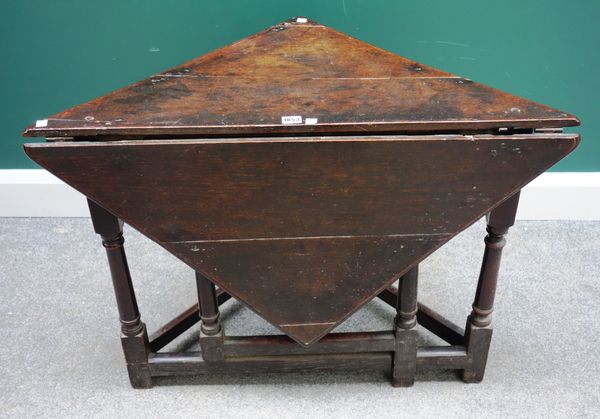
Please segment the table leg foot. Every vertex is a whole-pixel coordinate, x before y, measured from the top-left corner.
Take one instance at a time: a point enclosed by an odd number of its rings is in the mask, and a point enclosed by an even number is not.
[[[466,330],[467,352],[468,354],[467,365],[462,374],[462,378],[465,383],[480,383],[483,379],[492,337],[492,328],[489,326],[480,327],[473,324],[468,318]]]
[[[211,335],[207,335],[204,331],[201,331],[199,336],[203,359],[206,361],[222,361],[224,358],[224,351],[223,347],[224,339],[224,333],[222,328],[220,331],[215,334]]]
[[[409,330],[401,329],[396,329],[396,347],[394,355],[392,379],[392,386],[397,387],[409,387],[413,385],[415,380],[417,347],[418,339],[418,331],[414,328]]]
[[[148,357],[150,352],[147,334],[145,324],[140,321],[136,323],[137,330],[133,331],[128,328],[128,324],[121,324],[124,331],[121,335],[121,342],[126,362],[131,385],[135,388],[148,388],[152,387],[152,381],[148,361]]]
[[[147,364],[128,364],[127,367],[130,383],[133,388],[138,389],[147,389],[152,387],[152,379],[151,375],[150,370]]]

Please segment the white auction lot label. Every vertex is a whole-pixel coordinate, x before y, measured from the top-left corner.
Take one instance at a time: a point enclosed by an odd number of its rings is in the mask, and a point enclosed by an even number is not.
[[[282,124],[300,124],[304,121],[302,121],[302,116],[282,116],[281,118]]]

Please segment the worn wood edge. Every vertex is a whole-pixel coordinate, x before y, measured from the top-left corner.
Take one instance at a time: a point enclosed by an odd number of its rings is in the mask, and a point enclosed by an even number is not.
[[[64,129],[35,127],[33,123],[22,132],[23,137],[82,137],[136,135],[142,136],[215,135],[232,135],[236,134],[241,136],[287,134],[291,135],[300,133],[316,135],[332,133],[341,133],[350,131],[359,132],[391,132],[395,131],[416,133],[420,132],[473,130],[507,128],[554,128],[578,126],[581,122],[576,116],[568,115],[562,118],[536,119],[484,120],[473,120],[453,121],[449,120],[433,121],[406,121],[349,123],[320,123],[313,125],[298,124],[294,125],[271,124],[265,125],[209,125],[200,127],[194,126],[176,126],[168,125],[148,127],[140,126],[126,126],[122,127],[112,126],[69,128]]]
[[[181,139],[173,138],[138,140],[124,140],[116,141],[112,140],[104,141],[88,138],[76,141],[27,143],[23,145],[26,154],[29,149],[51,147],[77,147],[81,146],[92,147],[149,146],[183,144],[200,144],[206,145],[217,144],[300,143],[348,142],[370,142],[445,141],[493,141],[503,138],[514,140],[546,139],[551,140],[567,140],[579,143],[580,135],[573,133],[534,133],[530,134],[496,135],[490,134],[444,134],[422,135],[364,135],[340,136],[260,137],[236,138],[199,138]]]

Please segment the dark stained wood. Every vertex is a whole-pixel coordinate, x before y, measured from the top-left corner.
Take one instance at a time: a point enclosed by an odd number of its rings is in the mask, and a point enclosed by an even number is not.
[[[201,323],[199,341],[202,350],[203,358],[207,361],[221,361],[224,357],[223,343],[224,337],[224,331],[220,319],[220,315],[215,287],[211,281],[199,272],[196,272],[196,279]]]
[[[319,24],[288,21],[267,29],[255,35],[104,96],[49,117],[47,127],[29,126],[25,132],[26,136],[63,137],[109,135],[173,136],[238,135],[310,134],[361,132],[421,132],[487,129],[500,127],[531,128],[576,126],[580,123],[574,116],[405,59]],[[319,119],[316,125],[283,125],[281,117],[293,115]]]
[[[509,135],[499,141],[497,136],[412,136],[327,138],[232,140],[164,140],[149,142],[96,142],[29,144],[25,149],[31,158],[154,240],[302,344],[311,345],[414,265],[573,149],[579,137],[568,134]],[[503,176],[487,176],[494,172]]]
[[[487,225],[496,230],[500,234],[505,234],[509,227],[514,226],[520,195],[520,191],[517,192],[501,203],[486,215],[486,219]]]
[[[492,335],[491,318],[504,235],[514,222],[520,188],[576,148],[580,137],[562,133],[561,127],[579,125],[577,117],[396,56],[312,21],[300,22],[293,19],[132,85],[50,117],[47,122],[28,127],[24,136],[47,136],[48,144],[25,144],[25,151],[33,160],[87,196],[93,223],[107,252],[121,323],[123,349],[132,385],[138,389],[152,386],[152,376],[231,372],[242,373],[336,369],[379,369],[391,372],[394,386],[411,386],[417,367],[461,369],[466,383],[482,380]],[[136,302],[123,246],[122,223],[126,222],[195,269],[200,305],[186,310],[148,339]],[[485,253],[473,307],[465,331],[417,301],[417,266],[424,258],[487,213],[488,222]],[[218,306],[232,295],[282,330],[288,336],[225,337]],[[395,329],[391,331],[327,334],[337,325],[377,295],[396,309]],[[156,353],[200,320],[200,353]],[[448,342],[450,346],[418,347],[417,322]],[[298,116],[301,123],[287,124],[283,116]],[[389,286],[400,277],[398,292]]]
[[[200,352],[186,352],[175,354],[153,354],[149,360],[150,369],[152,376],[189,375],[234,373],[239,374],[285,372],[305,372],[329,370],[348,370],[389,371],[392,360],[392,354],[379,352],[375,353],[303,355],[260,357],[242,357],[228,358],[219,362],[208,362],[204,360]]]
[[[418,269],[418,265],[415,265],[406,273],[400,277],[398,285],[395,324],[395,333],[396,347],[394,353],[392,376],[392,385],[396,387],[408,387],[413,385],[415,377],[417,362],[417,348],[419,335],[417,329],[417,314],[418,310],[417,301]]]
[[[292,79],[315,78],[370,78],[453,77],[451,74],[402,57],[315,22],[301,24],[291,19],[227,46],[211,52],[160,74],[173,76],[186,75],[198,77],[206,76],[215,77],[246,77]]]
[[[284,372],[302,372],[322,370],[379,370],[388,372],[392,361],[392,352],[363,353],[300,355],[243,357],[227,358],[221,362],[205,362],[199,352],[187,352],[175,354],[154,354],[148,359],[152,376],[188,375],[233,373],[238,374]],[[465,368],[467,356],[464,347],[449,346],[445,347],[420,347],[417,356],[417,366],[424,368],[458,369]]]
[[[153,352],[157,352],[168,344],[199,321],[200,321],[199,308],[199,304],[195,304],[190,307],[181,313],[169,322],[161,327],[149,337],[150,347]],[[228,301],[232,297],[220,289],[216,291],[217,303],[220,305]]]
[[[521,192],[517,192],[493,210],[488,218],[487,229],[488,234],[485,239],[485,250],[483,259],[476,293],[473,305],[473,312],[471,318],[472,322],[477,326],[488,326],[491,322],[491,318],[495,296],[496,285],[499,271],[502,252],[506,242],[504,236],[507,232],[510,226],[514,224],[520,193]]]
[[[392,307],[396,307],[397,295],[397,288],[396,288],[392,286],[388,286],[383,290],[379,293],[377,297]]]
[[[419,347],[417,353],[417,367],[422,368],[458,369],[456,370],[463,369],[467,366],[467,354],[464,346],[456,345],[451,346],[441,346]]]
[[[315,342],[380,291],[380,289],[408,268],[413,259],[421,257],[431,249],[441,244],[438,238],[425,237],[413,238],[408,237],[374,238],[349,237],[345,238],[322,238],[210,242],[197,244],[198,252],[190,251],[190,244],[166,245],[184,260],[203,268],[206,273],[222,287],[297,341],[307,346]]]
[[[162,326],[154,333],[149,338],[150,347],[152,352],[157,352],[175,339],[199,321],[199,313],[198,304],[195,304],[183,312],[166,324]]]
[[[152,386],[152,382],[148,365],[148,356],[151,351],[145,325],[141,319],[123,245],[124,241],[122,228],[123,223],[114,215],[94,202],[88,199],[88,204],[95,232],[100,235],[107,254],[121,325],[121,341],[131,384],[135,388],[148,388]]]
[[[576,134],[535,134],[502,136],[487,135],[475,136],[449,135],[421,136],[352,137],[341,139],[326,137],[284,139],[226,140],[160,140],[148,142],[76,142],[27,144],[24,149],[32,159],[80,191],[102,204],[141,232],[160,242],[198,242],[252,239],[344,236],[435,235],[454,235],[574,149],[578,142]],[[403,214],[393,218],[389,214]]]
[[[420,303],[419,302],[417,315],[418,323],[425,328],[451,345],[464,345],[464,330],[449,320],[445,318],[424,304]]]
[[[397,327],[407,330],[412,329],[416,326],[417,322],[418,305],[417,298],[418,272],[418,265],[415,265],[406,273],[400,277],[397,292],[396,312],[395,323]]]
[[[485,249],[475,297],[472,307],[472,311],[467,320],[465,337],[468,359],[468,363],[463,372],[463,380],[468,383],[474,383],[481,382],[483,378],[492,335],[491,319],[502,252],[506,242],[504,236],[514,223],[519,200],[520,192],[517,192],[495,208],[488,217],[487,230],[488,234],[485,238]]]
[[[421,326],[430,331],[451,345],[464,345],[464,330],[455,324],[424,304],[419,302],[417,305],[417,321]],[[377,296],[389,305],[395,308],[398,293],[397,289],[393,287],[387,287]]]
[[[372,352],[392,352],[395,348],[395,338],[392,331],[384,332],[333,333],[327,335],[310,347],[302,347],[289,337],[282,335],[226,337],[224,343],[225,356],[230,357],[271,356],[302,354],[351,353]]]

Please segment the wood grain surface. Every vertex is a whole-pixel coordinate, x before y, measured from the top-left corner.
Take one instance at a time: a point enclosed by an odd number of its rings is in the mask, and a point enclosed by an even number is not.
[[[278,135],[287,134],[441,132],[505,128],[563,127],[580,124],[577,118],[564,112],[508,94],[401,57],[314,22],[300,23],[290,20],[134,84],[49,117],[46,126],[28,126],[24,136],[67,137],[105,136],[107,140],[126,136],[142,138],[173,136]],[[282,116],[301,116],[301,124],[282,124]]]
[[[556,133],[521,135],[454,135],[228,139],[61,142],[25,145],[26,153],[36,162],[173,253],[303,345],[312,344],[441,245],[519,190],[522,186],[570,152],[578,143],[578,135]]]

